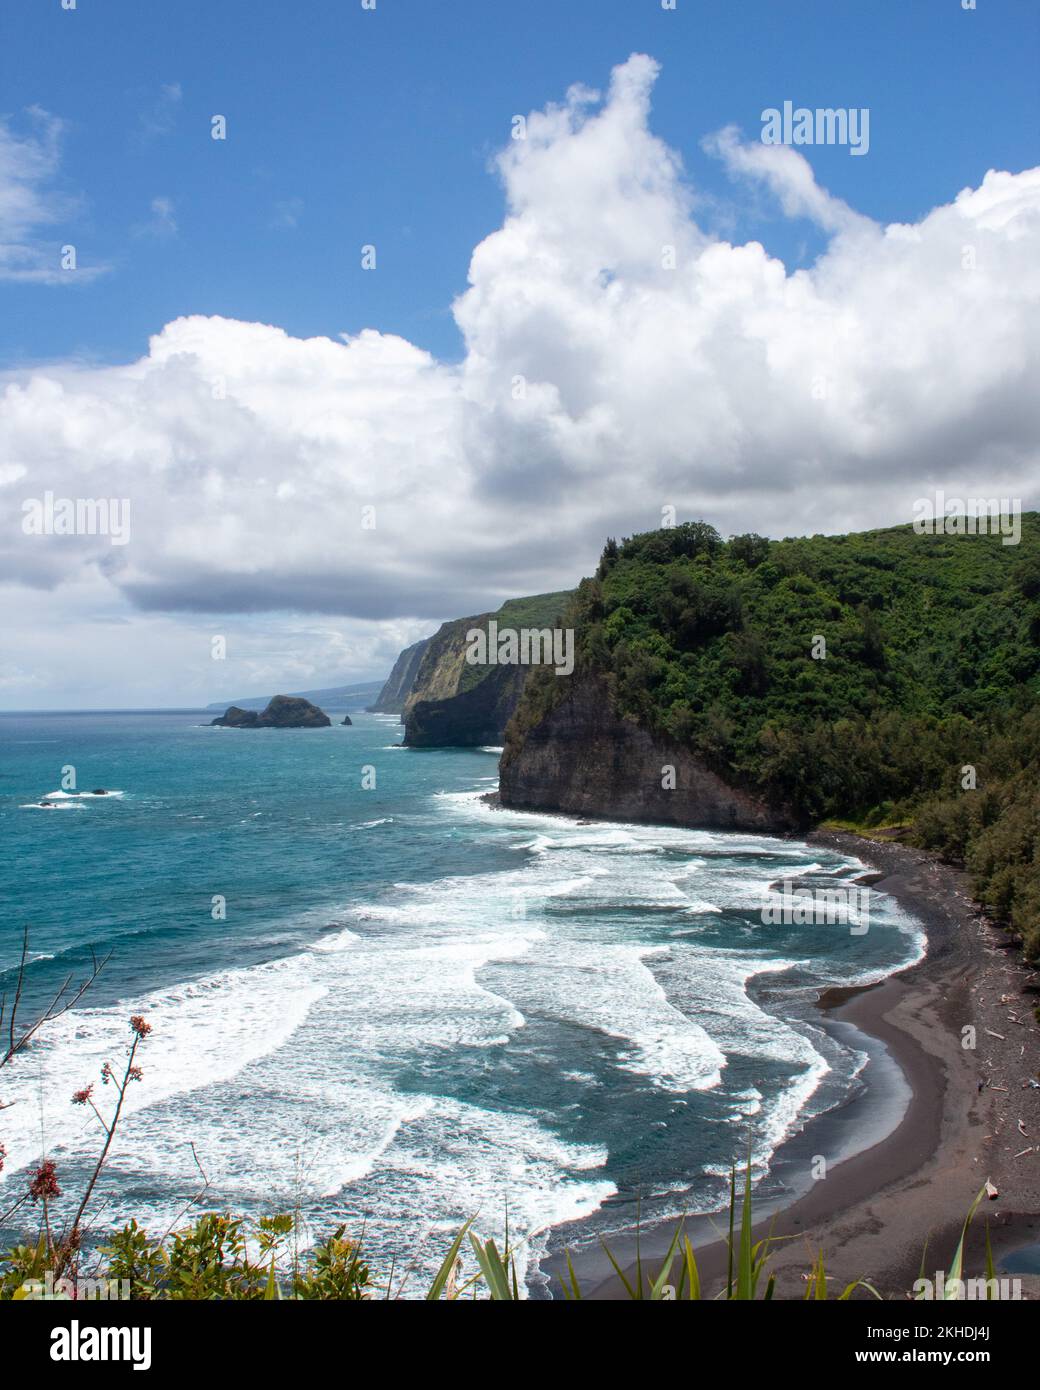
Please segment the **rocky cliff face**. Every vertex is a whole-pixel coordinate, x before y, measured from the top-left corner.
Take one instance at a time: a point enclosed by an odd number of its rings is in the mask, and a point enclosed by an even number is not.
[[[231,706],[224,715],[211,721],[212,725],[223,727],[242,728],[306,728],[329,727],[332,720],[320,709],[302,697],[274,696],[262,712]]]
[[[552,628],[570,595],[565,592],[507,601],[498,611],[446,622],[429,641],[420,661],[402,716],[405,727],[404,745],[415,747],[501,745],[506,726],[518,703],[531,666],[470,664],[466,659],[466,633],[479,627],[486,631],[493,617],[503,629]]]
[[[506,725],[517,706],[529,668],[511,666],[494,668],[481,682],[472,688],[441,699],[416,698],[405,712],[405,745],[416,747],[474,746],[502,744]]]
[[[405,729],[404,744],[413,747],[474,746],[499,743],[521,693],[526,672],[516,667],[474,668],[466,663],[466,632],[486,625],[492,615],[482,614],[445,623],[427,643],[402,712]]]
[[[613,713],[606,683],[602,678],[589,678],[574,682],[572,689],[541,722],[509,742],[500,767],[500,800],[510,808],[560,811],[624,820],[780,833],[797,827],[795,819],[786,809],[773,807],[751,793],[730,786],[687,750]],[[674,768],[674,789],[662,785],[668,767]]]
[[[375,702],[367,707],[368,712],[401,713],[408,695],[411,691],[424,654],[432,639],[426,638],[403,650],[398,657],[390,674]]]

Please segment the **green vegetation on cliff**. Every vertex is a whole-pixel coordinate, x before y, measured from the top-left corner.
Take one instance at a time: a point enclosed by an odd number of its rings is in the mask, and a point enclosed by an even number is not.
[[[492,619],[500,629],[552,629],[573,595],[568,591],[509,599],[496,611],[446,622],[427,642],[403,707],[404,743],[410,746],[467,746],[499,743],[530,671],[531,666],[473,663],[467,660],[469,645],[467,633],[478,628],[487,633]]]
[[[748,534],[724,542],[708,524],[693,523],[607,543],[595,578],[584,580],[562,622],[576,629],[577,665],[572,678],[534,670],[508,733],[505,761],[518,756],[525,730],[541,720],[575,680],[603,674],[616,711],[685,746],[729,780],[791,807],[806,824],[837,816],[872,825],[914,820],[917,841],[969,866],[982,903],[1023,935],[1031,956],[1040,949],[1040,514],[1023,516],[1021,544],[1003,545],[999,536],[918,535],[908,526],[851,535],[774,541]]]
[[[464,637],[465,630],[480,628],[487,632],[490,619],[496,620],[499,631],[506,629],[542,629],[555,627],[563,611],[572,597],[571,591],[561,591],[506,600],[496,612],[457,621]],[[459,692],[473,688],[495,670],[496,666],[468,662],[463,664],[458,681]]]

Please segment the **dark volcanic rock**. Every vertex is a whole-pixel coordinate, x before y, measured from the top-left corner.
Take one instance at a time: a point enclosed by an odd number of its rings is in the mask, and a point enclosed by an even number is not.
[[[302,697],[275,695],[259,717],[258,724],[265,727],[299,728],[331,727],[331,719],[319,707]]]
[[[341,722],[343,726],[351,726],[353,722],[349,716],[350,715],[345,715]]]
[[[330,727],[331,721],[325,713],[305,698],[278,695],[273,697],[265,709],[260,713],[231,706],[224,715],[210,722],[216,726],[238,728],[309,728]]]
[[[428,747],[499,745],[503,741],[506,725],[517,708],[531,666],[514,664],[471,665],[468,659],[468,633],[476,628],[488,633],[492,618],[500,630],[552,629],[571,596],[567,591],[507,600],[495,613],[485,613],[444,623],[426,644],[402,713],[405,746]]]
[[[783,808],[772,806],[751,792],[731,786],[686,749],[613,712],[605,681],[589,679],[576,684],[546,718],[522,735],[509,740],[500,767],[500,801],[504,807],[557,811],[625,820],[771,832],[796,829],[796,819]],[[675,789],[662,787],[667,767],[674,768]]]
[[[223,716],[218,717],[211,721],[211,725],[225,727],[256,727],[259,719],[258,712],[243,709],[234,705],[229,707]]]
[[[475,746],[502,744],[505,727],[516,708],[530,667],[504,666],[496,668],[477,686],[444,699],[420,700],[409,706],[405,722],[404,745],[414,747]]]

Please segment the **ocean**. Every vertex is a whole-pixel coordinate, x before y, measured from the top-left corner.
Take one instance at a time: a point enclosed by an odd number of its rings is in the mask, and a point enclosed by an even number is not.
[[[202,1206],[249,1215],[296,1211],[307,1239],[344,1224],[364,1237],[374,1271],[408,1273],[403,1296],[417,1295],[463,1221],[500,1238],[506,1220],[534,1296],[547,1292],[537,1261],[561,1236],[581,1242],[683,1211],[712,1211],[726,1200],[729,1167],[751,1148],[758,1175],[791,1131],[854,1095],[867,1054],[846,1031],[824,1028],[814,1002],[821,986],[873,980],[922,955],[922,929],[890,900],[874,893],[867,933],[840,926],[763,926],[759,912],[770,884],[785,877],[832,883],[859,872],[859,861],[791,839],[515,813],[490,806],[499,749],[404,750],[396,718],[351,711],[354,726],[301,731],[212,729],[204,713],[0,714],[0,829],[4,850],[0,991],[12,991],[23,928],[31,928],[25,1012],[90,968],[91,951],[110,958],[88,995],[0,1074],[0,1141],[7,1150],[0,1211],[23,1189],[26,1169],[45,1152],[55,1158],[64,1191],[74,1192],[98,1146],[98,1122],[70,1097],[122,1056],[130,1013],[143,1013],[153,1027],[100,1190],[99,1230],[133,1217],[161,1234],[206,1184]],[[78,793],[39,808],[73,766]]]

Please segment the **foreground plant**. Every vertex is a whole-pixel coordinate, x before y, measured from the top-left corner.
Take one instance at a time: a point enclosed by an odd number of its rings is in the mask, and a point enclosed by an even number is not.
[[[93,1098],[93,1084],[74,1094],[71,1101],[75,1104],[89,1106],[104,1131],[103,1144],[74,1216],[69,1230],[60,1247],[56,1272],[61,1273],[80,1241],[82,1221],[108,1156],[122,1112],[129,1084],[143,1080],[143,1072],[135,1060],[139,1047],[152,1031],[152,1026],[139,1014],[130,1017],[131,1042],[127,1051],[127,1061],[120,1076],[107,1060],[101,1067],[101,1081],[104,1086],[111,1086],[115,1092],[115,1104],[110,1118],[106,1119]]]
[[[43,1238],[34,1246],[19,1246],[9,1252],[0,1276],[0,1298],[31,1299],[123,1298],[138,1301],[253,1301],[292,1299],[311,1301],[357,1301],[373,1296],[371,1276],[359,1242],[346,1239],[343,1226],[279,1276],[278,1263],[296,1226],[291,1215],[282,1214],[261,1218],[254,1230],[229,1213],[208,1212],[163,1239],[154,1241],[133,1219],[98,1249],[89,1275],[63,1273],[50,1256]]]
[[[342,1226],[301,1258],[293,1254],[288,1268],[279,1268],[297,1224],[288,1213],[264,1217],[252,1228],[229,1213],[209,1212],[161,1240],[154,1240],[132,1220],[99,1248],[89,1282],[94,1292],[82,1292],[83,1282],[59,1276],[43,1233],[36,1245],[16,1246],[0,1264],[0,1299],[120,1297],[141,1301],[219,1300],[224,1301],[364,1301],[401,1296],[403,1284],[394,1292],[392,1279],[375,1281],[361,1241],[346,1237]],[[494,1239],[481,1240],[468,1221],[456,1234],[424,1297],[429,1301],[471,1299],[522,1301],[522,1286],[507,1229],[501,1250]],[[753,1240],[754,1219],[749,1164],[745,1170],[739,1216],[736,1172],[731,1173],[726,1281],[716,1300],[767,1301],[774,1299],[776,1280],[766,1267],[776,1236]],[[662,1261],[651,1277],[640,1254],[631,1279],[604,1242],[605,1248],[627,1297],[635,1301],[700,1301],[705,1298],[694,1249],[680,1222]],[[979,1194],[967,1216],[941,1297],[956,1298],[963,1271],[965,1235],[982,1198]],[[806,1277],[806,1300],[825,1301],[829,1297],[824,1255],[820,1250]],[[566,1301],[581,1300],[584,1296],[569,1253],[561,1286]],[[882,1295],[866,1280],[852,1280],[836,1298],[845,1302],[860,1288],[879,1300]],[[986,1253],[987,1297],[992,1298],[996,1281],[987,1232]],[[464,1274],[461,1254],[467,1243],[478,1267],[467,1279]]]
[[[393,1271],[377,1289],[361,1240],[347,1238],[344,1225],[300,1259],[294,1242],[288,1269],[284,1267],[287,1244],[299,1226],[292,1214],[263,1216],[250,1233],[242,1217],[210,1211],[156,1241],[133,1219],[96,1249],[88,1275],[82,1249],[83,1223],[112,1146],[130,1084],[143,1078],[136,1054],[153,1029],[141,1015],[132,1015],[125,1066],[118,1073],[107,1060],[101,1068],[100,1083],[114,1090],[114,1103],[107,1117],[95,1099],[93,1082],[73,1095],[72,1102],[91,1109],[103,1130],[103,1143],[73,1216],[57,1236],[52,1232],[52,1203],[62,1196],[55,1160],[45,1157],[31,1173],[26,1191],[2,1221],[26,1201],[40,1208],[40,1227],[36,1243],[14,1246],[0,1262],[0,1299],[110,1297],[147,1301],[224,1300],[365,1301],[377,1296],[401,1297],[407,1277],[393,1290]],[[502,1250],[494,1239],[479,1239],[468,1220],[455,1236],[425,1295],[428,1301],[487,1298],[493,1301],[520,1301],[523,1295],[507,1218]],[[777,1280],[766,1268],[776,1236],[755,1240],[750,1148],[744,1170],[738,1229],[736,1168],[731,1170],[728,1216],[726,1283],[715,1298],[741,1301],[772,1300]],[[663,1259],[651,1277],[644,1266],[637,1231],[635,1272],[631,1279],[605,1241],[601,1243],[629,1300],[700,1301],[704,1296],[693,1245],[679,1221]],[[967,1231],[986,1189],[982,1189],[969,1210],[941,1298],[958,1298]],[[827,1278],[822,1249],[807,1276],[806,1299],[827,1300]],[[578,1301],[584,1297],[569,1251],[560,1281],[565,1300]],[[478,1268],[466,1279],[461,1254],[467,1239]],[[871,1284],[855,1279],[838,1296],[847,1301],[858,1287],[879,1298]],[[987,1278],[996,1283],[987,1230]],[[18,1050],[10,1041],[0,1066]]]
[[[939,1287],[935,1291],[925,1275],[925,1264],[927,1256],[927,1244],[923,1253],[920,1276],[914,1287],[920,1290],[914,1297],[919,1301],[933,1298],[944,1301],[960,1301],[964,1296],[963,1266],[964,1262],[964,1249],[970,1225],[987,1190],[985,1183],[975,1198],[964,1221],[948,1274]],[[996,1291],[999,1287],[993,1257],[988,1226],[987,1222],[985,1236],[985,1299],[991,1300],[998,1296]]]
[[[770,1233],[757,1243],[753,1239],[752,1161],[749,1154],[744,1171],[739,1233],[736,1229],[737,1197],[736,1169],[731,1170],[727,1237],[727,1277],[725,1287],[716,1297],[727,1300],[753,1301],[758,1298],[771,1249],[778,1239]],[[601,1243],[629,1299],[637,1301],[700,1301],[703,1297],[701,1280],[692,1243],[679,1220],[663,1260],[652,1280],[644,1269],[637,1229],[637,1251],[634,1279],[629,1278],[605,1241]],[[565,1298],[573,1301],[584,1297],[568,1251],[566,1278],[560,1278]],[[775,1288],[775,1276],[768,1274],[761,1296],[763,1301],[772,1300]],[[677,1270],[679,1276],[673,1280],[673,1270]]]
[[[19,1015],[29,967],[29,928],[22,931],[22,946],[14,976],[14,990],[9,999],[6,991],[0,995],[0,1070],[11,1065],[28,1046],[46,1023],[52,1023],[78,1004],[107,964],[108,956],[101,960],[90,950],[90,973],[77,984],[72,984],[72,975],[68,974],[46,1004],[24,1022]],[[43,1234],[50,1245],[49,1202],[61,1194],[53,1159],[43,1158],[33,1173],[28,1187],[6,1211],[0,1211],[0,1226],[4,1226],[26,1201],[43,1203]],[[8,1150],[0,1142],[0,1173],[3,1172]],[[15,1103],[0,1098],[0,1111],[6,1111]]]
[[[53,993],[48,1004],[23,1025],[19,1016],[29,963],[29,930],[27,926],[23,931],[19,962],[16,968],[13,995],[9,1001],[6,993],[0,996],[0,1069],[8,1064],[27,1047],[37,1032],[47,1023],[56,1019],[73,1008],[95,982],[110,957],[106,955],[100,962],[91,948],[91,971],[79,984],[73,985],[73,975],[66,976],[61,986]]]
[[[100,1083],[114,1091],[114,1104],[107,1118],[94,1097],[94,1082],[74,1093],[71,1099],[73,1104],[89,1107],[100,1124],[105,1138],[73,1215],[56,1234],[52,1226],[52,1204],[62,1196],[56,1161],[50,1157],[43,1157],[37,1167],[31,1170],[27,1187],[11,1207],[0,1215],[0,1224],[5,1223],[27,1202],[41,1209],[37,1246],[19,1247],[15,1264],[21,1269],[42,1265],[58,1281],[68,1273],[75,1276],[85,1217],[110,1152],[121,1117],[130,1084],[141,1080],[144,1075],[136,1060],[139,1047],[152,1031],[152,1026],[140,1015],[132,1015],[129,1021],[131,1038],[127,1048],[125,1065],[118,1071],[106,1060],[101,1067]],[[39,1022],[19,1034],[16,1030],[16,1017],[20,991],[19,985],[9,1017],[8,1048],[0,1060],[0,1065],[7,1064],[28,1043]],[[43,1016],[41,1021],[58,1016],[52,1011]],[[81,997],[84,985],[75,996]]]
[[[23,1023],[19,1015],[28,972],[30,932],[27,926],[23,931],[19,961],[15,971],[14,989],[10,999],[6,991],[0,995],[0,1070],[13,1063],[19,1054],[27,1048],[36,1034],[46,1023],[51,1022],[74,1007],[94,983],[110,956],[99,961],[91,949],[92,969],[87,977],[74,986],[72,974],[67,976],[45,1006]],[[0,1213],[0,1225],[4,1224],[22,1204],[32,1196],[31,1191],[23,1193],[11,1208]],[[4,1144],[0,1141],[0,1174],[8,1154]],[[5,1102],[0,1096],[0,1112],[9,1108],[15,1102]]]

